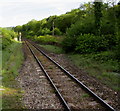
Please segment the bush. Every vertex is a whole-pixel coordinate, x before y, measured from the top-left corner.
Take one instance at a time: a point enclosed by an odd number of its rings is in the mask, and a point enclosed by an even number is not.
[[[45,28],[41,30],[41,35],[44,35],[51,34],[51,31],[47,28]]]
[[[4,37],[11,39],[13,39],[17,36],[17,32],[16,34],[13,30],[8,30],[3,28],[1,31],[1,33],[4,39]]]
[[[8,38],[3,37],[2,40],[2,48],[3,50],[9,45],[13,42]]]
[[[1,31],[0,35],[1,33],[2,37],[0,41],[2,44],[0,47],[2,46],[2,49],[4,49],[8,46],[14,41],[11,40],[15,38],[16,36],[17,38],[17,33],[16,33],[12,30],[8,30],[5,28],[1,28],[0,31]]]
[[[108,35],[96,36],[92,34],[83,34],[82,36],[82,34],[78,36],[71,36],[65,37],[65,38],[62,43],[63,48],[65,51],[66,52],[70,52],[85,53],[100,52],[100,51],[113,50],[115,49],[118,43],[116,42],[118,41],[116,36],[114,35],[110,35],[110,34]]]
[[[108,42],[105,38],[104,36],[97,36],[89,34],[85,34],[80,36],[77,38],[77,41],[75,51],[81,53],[90,53],[94,52],[105,51],[106,50],[108,46]]]
[[[28,36],[34,36],[34,32],[33,31],[29,31],[28,34]]]
[[[104,35],[105,39],[108,43],[108,49],[110,49],[110,50],[115,48],[117,44],[117,39],[116,35],[115,35],[107,34],[109,35]]]
[[[41,36],[35,37],[37,36],[34,37],[36,42],[39,42],[43,44],[54,44],[58,42],[56,37],[51,36],[47,35],[45,36]]]
[[[76,46],[76,39],[78,38],[74,37],[65,37],[62,42],[61,44],[62,44],[63,49],[66,53],[71,52],[73,52]]]
[[[54,29],[54,34],[57,35],[61,35],[62,34],[60,30],[57,28]]]

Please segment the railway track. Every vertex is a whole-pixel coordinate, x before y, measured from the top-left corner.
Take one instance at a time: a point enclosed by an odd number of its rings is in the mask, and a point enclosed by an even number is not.
[[[53,60],[41,50],[34,44],[27,41],[25,41],[25,42],[32,54],[43,71],[53,87],[54,87],[55,91],[59,97],[59,98],[63,104],[64,108],[70,111],[73,109],[93,109],[95,110],[100,109],[108,111],[114,111],[116,110],[112,107],[98,96],[87,87],[80,81],[67,71],[57,63]]]

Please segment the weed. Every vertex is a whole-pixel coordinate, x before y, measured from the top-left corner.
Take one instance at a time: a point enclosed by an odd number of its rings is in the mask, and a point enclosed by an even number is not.
[[[49,69],[53,69],[53,67],[51,66],[48,67]]]
[[[84,98],[91,97],[87,94],[84,94],[80,97]]]

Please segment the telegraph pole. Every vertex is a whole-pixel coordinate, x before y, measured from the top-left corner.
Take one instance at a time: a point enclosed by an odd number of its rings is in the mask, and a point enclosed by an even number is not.
[[[54,37],[54,20],[52,25],[53,29],[52,34]]]

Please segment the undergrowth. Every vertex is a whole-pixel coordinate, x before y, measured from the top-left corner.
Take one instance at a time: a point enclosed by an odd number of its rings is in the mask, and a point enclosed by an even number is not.
[[[2,92],[2,108],[5,109],[21,109],[23,107],[22,104],[21,99],[22,95],[22,91],[21,90],[19,86],[18,88],[18,84],[16,80],[16,79],[18,75],[19,68],[20,68],[23,61],[23,54],[21,48],[22,50],[22,43],[16,42],[12,42],[12,44],[9,44],[2,52],[2,86],[1,86],[3,91]]]
[[[73,62],[77,67],[81,68],[87,72],[88,72],[88,74],[96,78],[109,87],[117,91],[119,91],[120,89],[119,85],[120,81],[119,67],[118,62],[115,58],[114,60],[114,52],[108,51],[104,51],[106,52],[102,52],[95,54],[68,54],[68,56]]]
[[[59,39],[57,37],[49,35],[44,35],[46,36],[37,36],[39,37],[35,36],[34,36],[33,40],[42,44],[55,44],[59,43]]]
[[[57,46],[51,45],[39,45],[42,47],[52,52],[57,54],[64,53],[63,49]]]

